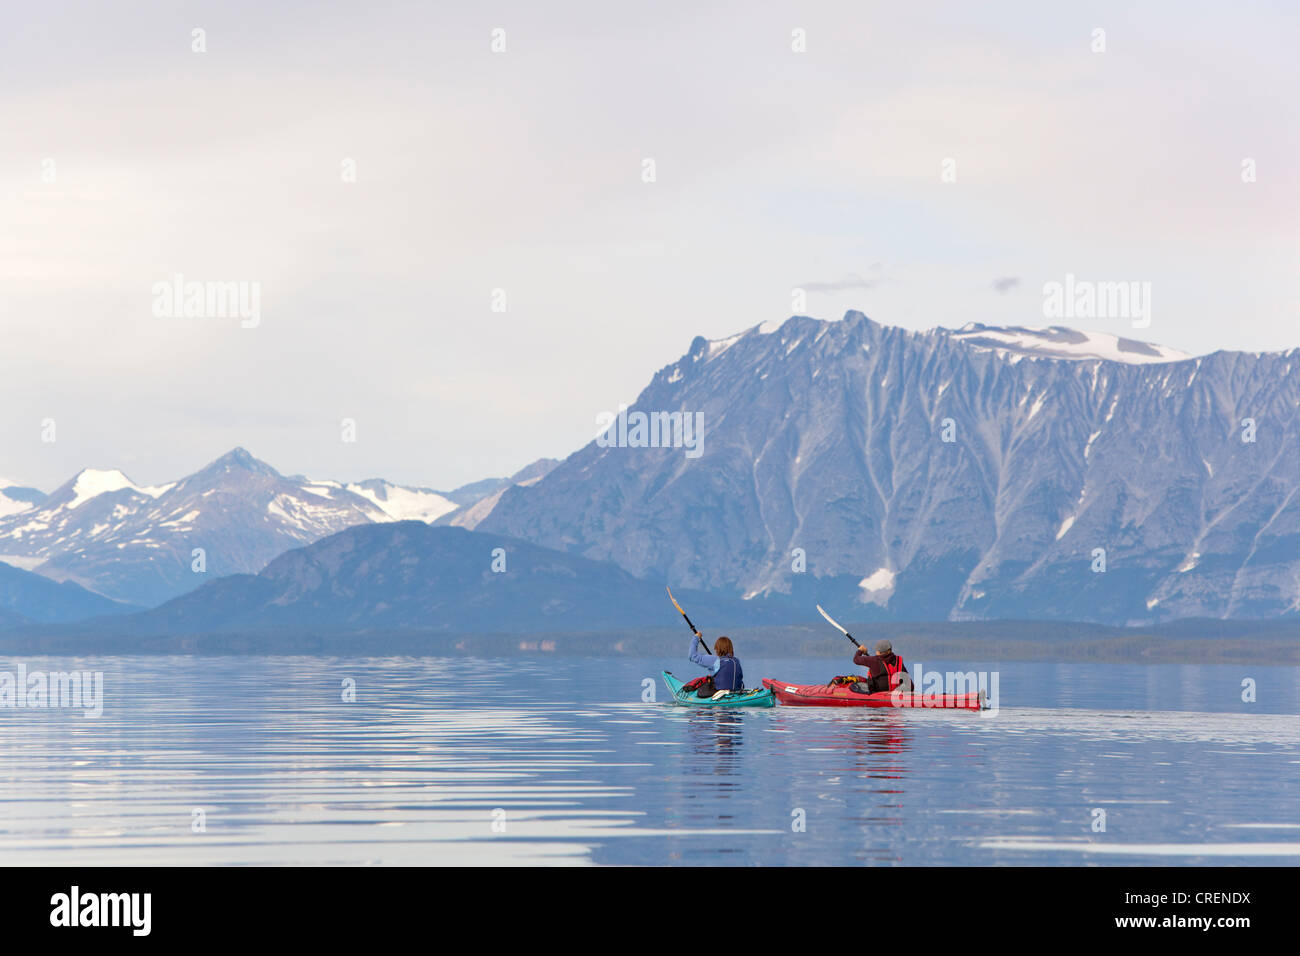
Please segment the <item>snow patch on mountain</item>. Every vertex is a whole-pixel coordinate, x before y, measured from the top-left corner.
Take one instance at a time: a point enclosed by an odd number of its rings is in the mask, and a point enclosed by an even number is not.
[[[896,574],[888,568],[883,567],[878,569],[860,581],[858,587],[864,592],[860,597],[861,602],[876,604],[883,607],[887,604],[895,589]]]
[[[707,359],[711,360],[724,351],[743,337],[745,333],[740,333],[724,339],[718,340],[712,340],[708,341]]]
[[[9,497],[0,490],[0,518],[19,513],[30,509],[35,506],[30,501],[17,500]]]
[[[710,361],[720,355],[738,342],[751,336],[766,336],[777,332],[786,324],[786,320],[767,320],[744,331],[721,339],[707,340],[706,361]],[[790,346],[791,351],[799,342],[796,342]],[[669,381],[678,381],[679,377],[674,377]]]
[[[414,520],[430,522],[458,508],[456,504],[440,494],[426,489],[406,488],[378,481],[361,484],[348,484],[345,489],[368,499],[393,521]]]
[[[1170,363],[1191,359],[1191,355],[1172,348],[1100,332],[1087,331],[1059,326],[1037,329],[1016,326],[1006,327],[987,326],[981,323],[970,323],[960,329],[946,332],[951,339],[980,349],[995,351],[1007,356],[1023,356],[1073,360],[1098,360],[1134,364]]]
[[[85,469],[76,476],[73,485],[73,499],[66,505],[69,510],[78,508],[86,502],[100,495],[126,489],[156,498],[173,486],[167,485],[154,487],[138,486],[119,470],[105,470]]]

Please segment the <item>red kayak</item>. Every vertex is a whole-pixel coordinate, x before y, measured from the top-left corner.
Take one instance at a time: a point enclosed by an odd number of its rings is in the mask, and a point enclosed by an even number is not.
[[[984,691],[972,694],[930,694],[897,692],[885,692],[866,694],[855,692],[844,686],[816,685],[800,685],[769,678],[762,681],[764,686],[773,692],[780,704],[790,706],[857,707],[950,708],[980,710],[986,706]]]

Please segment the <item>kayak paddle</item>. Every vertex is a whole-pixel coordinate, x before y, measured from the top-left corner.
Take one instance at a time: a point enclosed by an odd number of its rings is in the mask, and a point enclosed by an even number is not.
[[[844,634],[856,648],[861,646],[844,627],[834,620],[820,605],[816,605],[817,609],[826,620],[833,626]]]
[[[676,608],[699,641],[706,654],[711,654],[713,653],[704,641],[700,632],[693,624],[680,605],[671,594],[671,589],[667,587],[668,595]]]

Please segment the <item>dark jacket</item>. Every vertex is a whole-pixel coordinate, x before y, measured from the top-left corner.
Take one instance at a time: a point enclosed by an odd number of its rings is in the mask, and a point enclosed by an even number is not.
[[[859,650],[855,654],[853,661],[854,665],[868,669],[868,682],[871,686],[871,693],[887,692],[893,689],[890,685],[887,665],[896,667],[901,666],[902,673],[909,673],[901,658],[892,653],[883,657],[869,654]]]

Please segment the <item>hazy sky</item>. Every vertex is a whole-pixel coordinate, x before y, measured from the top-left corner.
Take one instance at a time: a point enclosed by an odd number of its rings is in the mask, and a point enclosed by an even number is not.
[[[353,479],[375,476],[440,488],[512,471],[538,456],[564,457],[592,437],[597,413],[634,398],[656,369],[679,358],[697,333],[714,339],[792,312],[791,289],[808,288],[807,314],[834,319],[853,307],[881,322],[919,329],[976,322],[1044,326],[1042,284],[1075,276],[1152,283],[1152,326],[1138,333],[1117,319],[1075,323],[1199,352],[1300,346],[1295,273],[1300,200],[1297,117],[1299,18],[1294,4],[795,3],[167,3],[46,3],[8,7],[0,51],[0,475],[50,489],[82,467],[120,467],[140,483],[169,481],[240,444],[286,473]],[[260,283],[261,324],[243,329],[238,319],[156,317],[152,287],[179,272],[188,280]],[[341,419],[356,420],[356,442],[341,441]],[[941,163],[955,160],[956,182],[941,182]],[[206,53],[192,52],[194,28],[205,30]],[[1242,183],[1245,158],[1255,160],[1257,182]],[[492,311],[493,289],[506,291],[506,312]],[[795,29],[806,30],[806,53],[791,50]],[[1105,29],[1105,53],[1092,52],[1094,28]],[[493,29],[504,29],[506,52],[492,52]],[[57,441],[42,442],[43,420],[54,419]],[[643,182],[644,159],[655,161],[656,182]]]

